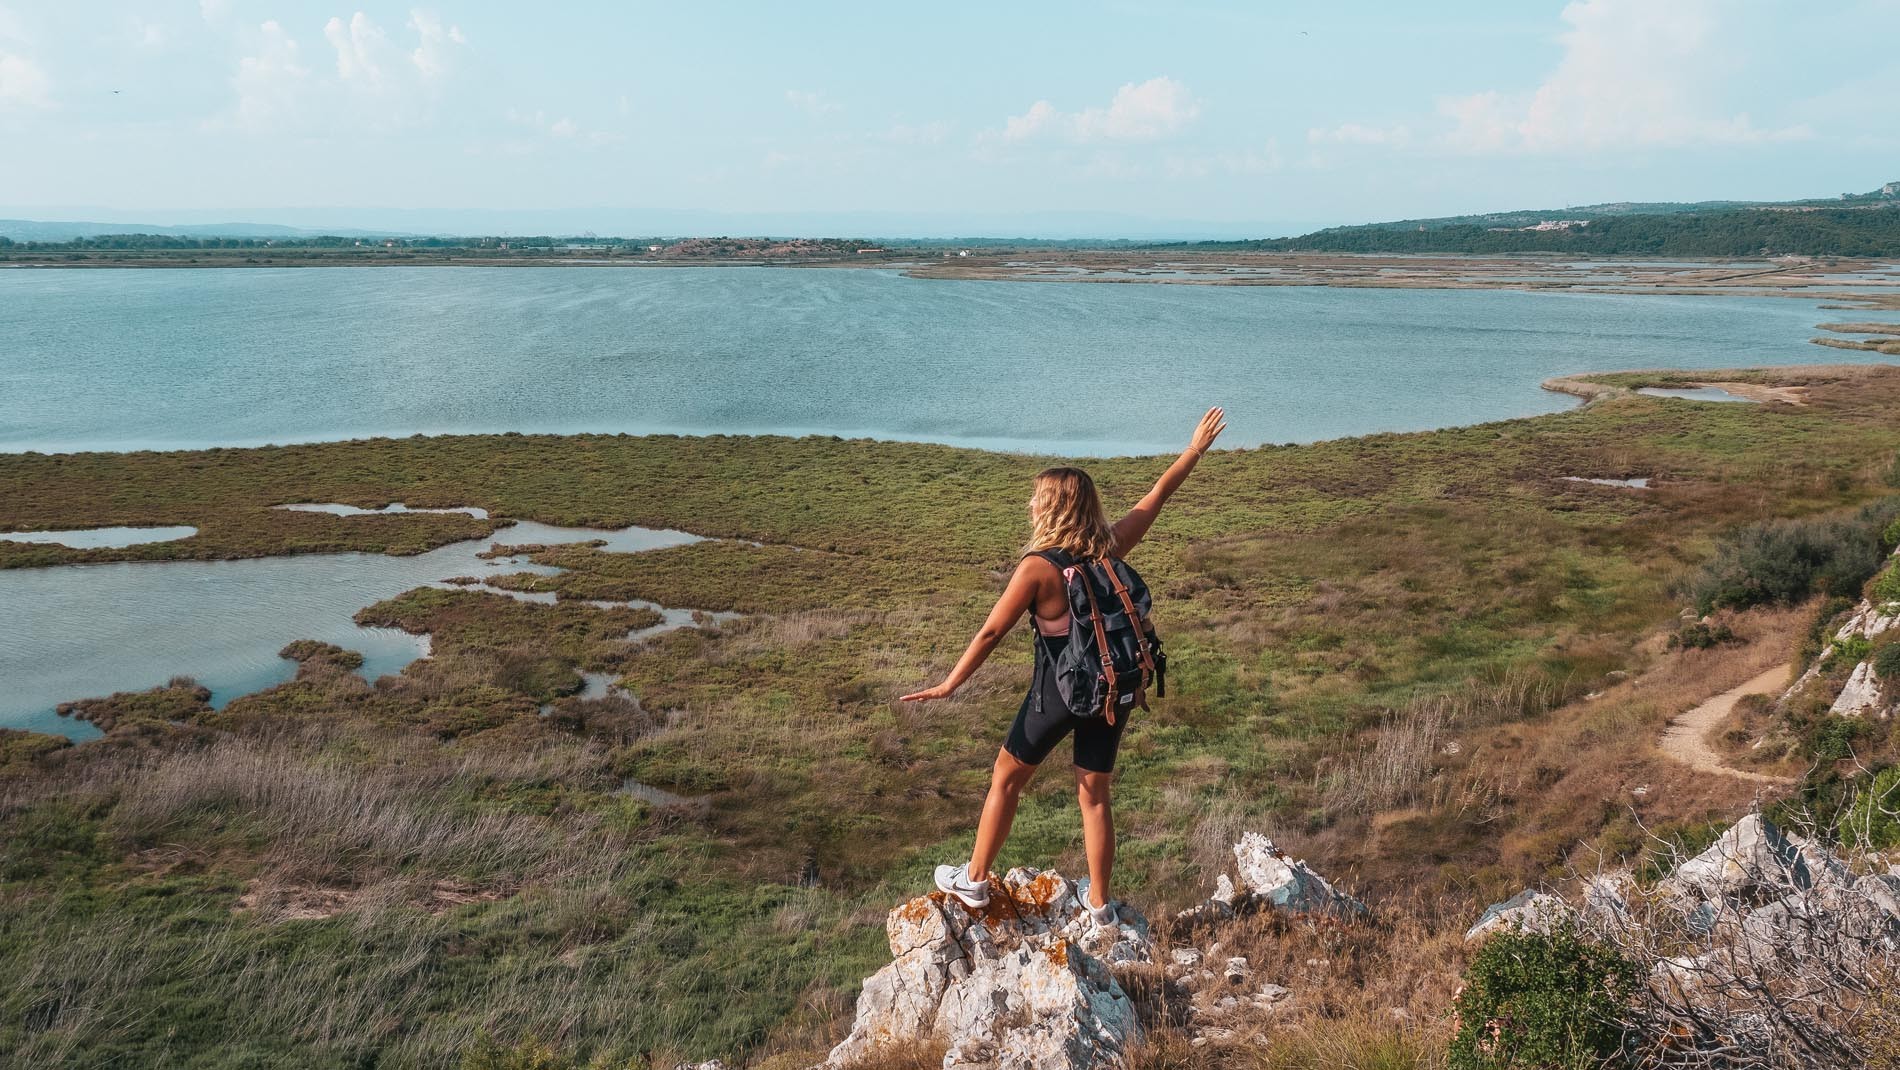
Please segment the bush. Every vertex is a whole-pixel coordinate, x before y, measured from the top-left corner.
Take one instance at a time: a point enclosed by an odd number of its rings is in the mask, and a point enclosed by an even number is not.
[[[1727,623],[1712,625],[1698,621],[1683,626],[1670,636],[1668,645],[1672,649],[1709,649],[1720,645],[1739,641]]]
[[[1851,635],[1835,642],[1823,666],[1824,671],[1840,664],[1857,665],[1872,653],[1872,641],[1861,635]]]
[[[1806,665],[1812,663],[1828,645],[1836,629],[1836,622],[1856,607],[1855,600],[1840,596],[1831,596],[1821,602],[1798,646],[1794,660],[1798,664]]]
[[[1873,669],[1876,676],[1891,688],[1900,685],[1900,642],[1890,642],[1876,651],[1873,656]]]
[[[1814,761],[1828,763],[1847,759],[1861,749],[1857,743],[1873,734],[1873,726],[1866,719],[1823,715],[1804,734],[1804,750]]]
[[[1795,604],[1814,594],[1855,595],[1880,567],[1885,556],[1882,544],[1883,531],[1900,512],[1900,497],[1871,504],[1850,519],[1777,521],[1743,528],[1720,544],[1713,559],[1689,582],[1688,591],[1701,615],[1723,607],[1740,609],[1763,604]]]
[[[1894,565],[1887,568],[1872,584],[1869,591],[1869,598],[1876,604],[1900,602],[1900,565]]]
[[[1563,926],[1549,934],[1506,931],[1490,938],[1473,958],[1454,1004],[1456,1031],[1450,1047],[1448,1065],[1455,1070],[1497,1070],[1526,1067],[1584,1070],[1620,1062],[1625,1032],[1621,1023],[1626,1005],[1639,979],[1636,966],[1614,949],[1582,938],[1573,927]]]
[[[1841,816],[1838,823],[1838,830],[1843,842],[1874,850],[1886,850],[1900,845],[1900,795],[1900,766],[1891,766],[1878,774],[1866,788],[1857,793],[1852,804]]]

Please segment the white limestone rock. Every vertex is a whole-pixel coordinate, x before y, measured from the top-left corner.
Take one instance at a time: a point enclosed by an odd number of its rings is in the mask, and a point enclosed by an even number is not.
[[[1209,899],[1218,902],[1225,903],[1232,906],[1240,896],[1231,878],[1223,871],[1217,876],[1215,893]]]
[[[1853,880],[1846,865],[1830,853],[1797,836],[1788,835],[1757,813],[1751,813],[1725,832],[1704,852],[1682,863],[1660,888],[1673,897],[1702,899],[1743,898],[1760,895],[1776,899],[1789,890],[1805,890],[1824,885],[1842,886]]]
[[[1884,603],[1877,605],[1868,600],[1863,600],[1856,608],[1854,613],[1835,634],[1834,638],[1836,642],[1855,637],[1872,639],[1900,625],[1900,603]]]
[[[1248,831],[1233,847],[1240,878],[1254,896],[1280,910],[1290,913],[1327,912],[1350,917],[1364,916],[1368,910],[1361,901],[1336,889],[1299,859],[1294,859],[1276,847],[1270,838]]]
[[[1870,714],[1885,716],[1886,712],[1881,685],[1874,673],[1872,661],[1861,661],[1856,667],[1830,709],[1831,714],[1848,717],[1859,717]]]
[[[1575,918],[1575,912],[1558,896],[1533,890],[1526,890],[1506,900],[1487,907],[1479,919],[1465,934],[1465,940],[1472,941],[1502,931],[1549,933],[1562,924]]]
[[[1247,982],[1249,975],[1249,963],[1245,956],[1228,958],[1223,971],[1223,978],[1229,986],[1241,986]]]
[[[1625,869],[1595,875],[1585,885],[1583,906],[1580,917],[1585,924],[1601,930],[1613,930],[1626,924],[1630,915],[1630,898],[1635,890],[1634,876]]]
[[[1119,908],[1121,925],[1098,928],[1087,916],[1077,887],[1057,873],[1016,868],[993,885],[989,906],[975,912],[935,891],[893,909],[886,923],[893,961],[865,981],[851,1034],[831,1052],[826,1068],[876,1064],[878,1056],[933,1037],[948,1045],[943,1067],[983,1067],[987,1070],[1074,1070],[1111,1064],[1142,1035],[1134,1004],[1113,976],[1110,964],[1152,962],[1153,949],[1146,919],[1125,905]]]

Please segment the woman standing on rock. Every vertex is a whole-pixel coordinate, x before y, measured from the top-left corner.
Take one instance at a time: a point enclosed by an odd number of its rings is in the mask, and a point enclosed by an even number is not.
[[[1225,426],[1222,407],[1206,412],[1186,449],[1134,508],[1110,526],[1091,477],[1079,467],[1052,467],[1036,475],[1029,505],[1032,536],[1004,592],[948,677],[939,685],[901,697],[907,702],[946,698],[973,675],[1016,621],[1029,612],[1035,632],[1035,669],[1030,687],[996,759],[971,858],[966,864],[937,866],[936,886],[974,910],[988,904],[991,865],[1010,831],[1021,794],[1044,759],[1064,737],[1073,734],[1074,766],[1090,880],[1086,904],[1095,923],[1108,927],[1118,920],[1108,898],[1114,854],[1110,783],[1121,736],[1157,666],[1150,661],[1159,651],[1126,587],[1139,587],[1139,578],[1119,563],[1146,535],[1166,500],[1179,488]],[[1134,633],[1132,649],[1141,662],[1137,685],[1123,690],[1089,664],[1096,702],[1106,688],[1105,707],[1082,716],[1073,711],[1074,695],[1089,688],[1079,678],[1075,655],[1061,657],[1077,636],[1090,647],[1090,661],[1112,645],[1097,608]],[[1090,577],[1098,571],[1103,579],[1092,586]]]

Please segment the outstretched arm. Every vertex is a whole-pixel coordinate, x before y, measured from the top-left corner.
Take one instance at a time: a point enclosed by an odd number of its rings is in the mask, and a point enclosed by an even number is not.
[[[972,639],[951,673],[938,685],[902,696],[901,701],[919,701],[950,697],[978,669],[1013,625],[1031,607],[1039,579],[1032,573],[1038,563],[1045,568],[1053,568],[1042,557],[1026,557],[1019,564],[1002,594],[983,625]]]
[[[1223,408],[1216,406],[1207,411],[1194,432],[1189,446],[1160,478],[1144,498],[1119,521],[1113,525],[1117,556],[1124,556],[1137,545],[1150,529],[1163,505],[1185,480],[1225,426]]]

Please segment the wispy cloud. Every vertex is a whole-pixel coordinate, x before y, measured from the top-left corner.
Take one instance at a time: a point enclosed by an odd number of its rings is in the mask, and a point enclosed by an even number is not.
[[[468,44],[460,29],[427,12],[413,11],[403,29],[414,36],[414,48],[400,42],[364,12],[329,18],[321,30],[332,55],[327,74],[306,60],[302,47],[283,23],[267,20],[254,32],[231,80],[236,99],[230,112],[208,121],[205,126],[251,129],[370,129],[408,126],[426,121],[452,69],[456,53]]]
[[[1123,84],[1106,107],[1091,107],[1078,112],[1063,112],[1047,100],[1038,100],[1024,113],[1007,119],[1000,134],[1004,141],[1023,142],[1050,136],[1079,143],[1153,140],[1177,133],[1200,115],[1200,104],[1184,84],[1163,75],[1141,83]]]
[[[1406,124],[1378,125],[1365,125],[1357,123],[1347,123],[1328,129],[1309,129],[1307,133],[1308,143],[1318,145],[1375,145],[1400,146],[1409,144],[1412,139],[1412,131]]]
[[[541,142],[573,142],[589,146],[599,146],[617,143],[624,140],[624,135],[612,131],[589,128],[568,115],[556,115],[541,109],[508,108],[503,117],[512,125],[538,135]],[[532,149],[532,142],[519,139],[513,139],[504,143],[503,150],[514,155]]]
[[[1744,9],[1707,0],[1576,0],[1563,8],[1562,59],[1546,78],[1530,92],[1489,91],[1440,99],[1437,113],[1452,124],[1443,141],[1451,147],[1474,152],[1564,153],[1624,147],[1757,143],[1810,136],[1806,126],[1763,128],[1744,113],[1723,114],[1711,101],[1738,59],[1721,42],[1722,19],[1740,17]]]
[[[814,114],[823,114],[840,110],[840,106],[834,102],[824,93],[820,91],[793,89],[787,89],[784,93],[785,100],[794,108]]]
[[[335,65],[338,78],[346,84],[372,91],[380,91],[386,83],[387,60],[394,51],[385,34],[364,12],[358,11],[346,22],[339,17],[332,17],[325,26],[324,33],[335,52]]]
[[[414,10],[406,26],[417,34],[420,43],[410,54],[411,62],[423,80],[430,82],[438,81],[448,73],[452,57],[457,48],[467,45],[467,39],[459,26],[444,23],[441,18],[431,12]]]
[[[1166,175],[1171,178],[1204,178],[1216,175],[1261,175],[1280,171],[1286,163],[1277,139],[1270,139],[1260,146],[1233,151],[1224,151],[1209,153],[1171,155],[1163,161]]]
[[[40,66],[30,58],[14,53],[0,51],[0,111],[38,109],[49,107],[51,103],[51,80]]]
[[[36,51],[36,39],[7,8],[0,7],[0,114],[44,109],[52,106],[52,79],[31,52]]]
[[[242,57],[231,80],[236,97],[234,117],[237,126],[256,129],[272,126],[296,105],[310,72],[303,64],[300,47],[278,21],[269,20],[259,25],[253,54]]]

